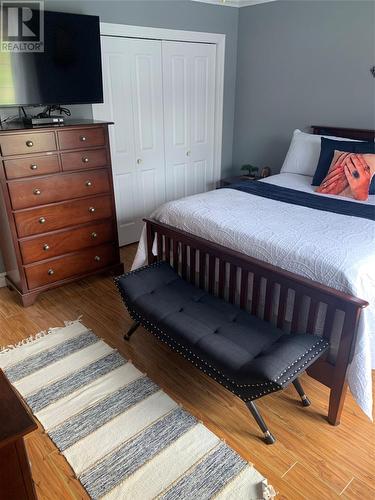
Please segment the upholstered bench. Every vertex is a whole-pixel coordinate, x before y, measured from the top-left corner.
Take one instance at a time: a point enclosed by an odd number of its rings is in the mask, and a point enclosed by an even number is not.
[[[293,383],[300,396],[304,406],[309,406],[310,402],[305,394],[297,377],[328,349],[328,342],[320,337],[307,334],[287,334],[268,323],[233,305],[228,303],[185,281],[166,262],[158,262],[114,279],[131,317],[135,322],[124,338],[128,340],[140,324],[174,350],[192,362],[201,370],[220,383],[245,402],[263,432],[266,443],[271,444],[276,440],[268,429],[254,402],[258,398],[283,389]]]

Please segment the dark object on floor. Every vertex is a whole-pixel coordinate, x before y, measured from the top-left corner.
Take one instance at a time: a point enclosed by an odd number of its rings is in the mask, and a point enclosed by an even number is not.
[[[24,441],[25,436],[37,429],[37,425],[34,420],[30,412],[22,402],[17,392],[14,390],[2,371],[0,369],[0,423],[0,499],[7,499],[15,498],[27,500],[36,500],[37,498],[31,472],[31,468]]]
[[[362,310],[369,306],[368,302],[279,267],[238,252],[219,244],[194,235],[185,231],[152,219],[144,219],[146,223],[147,247],[147,259],[149,264],[162,260],[170,264],[183,279],[213,294],[217,287],[217,295],[232,304],[239,303],[240,308],[245,309],[251,302],[251,313],[267,322],[272,322],[275,318],[277,327],[289,333],[307,333],[312,335],[321,334],[331,346],[330,351],[307,368],[307,374],[330,389],[327,420],[332,425],[339,425],[348,387],[347,372],[355,351],[357,332]],[[341,333],[337,332],[336,314],[341,314],[342,322]],[[358,138],[363,131],[354,132],[349,130],[351,138]],[[273,299],[280,289],[278,301]],[[308,321],[303,325],[306,314]],[[331,341],[336,349],[332,350]],[[259,303],[264,299],[264,305]]]
[[[297,377],[328,349],[329,343],[323,338],[308,334],[288,334],[242,309],[190,284],[179,276],[168,263],[160,261],[151,265],[126,274],[115,280],[129,313],[136,322],[125,336],[128,340],[140,324],[204,372],[223,385],[245,402],[263,432],[266,444],[272,444],[275,440],[255,406],[254,400],[266,395],[283,389],[293,382],[305,406],[310,404]]]

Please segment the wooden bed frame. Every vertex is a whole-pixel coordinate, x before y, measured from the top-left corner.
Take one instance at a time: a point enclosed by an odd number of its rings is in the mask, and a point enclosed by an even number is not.
[[[147,230],[147,254],[149,263],[159,260],[165,260],[171,264],[184,279],[223,298],[231,303],[235,303],[266,321],[275,321],[278,327],[286,331],[316,334],[318,318],[324,337],[329,341],[334,330],[336,314],[341,314],[341,332],[337,353],[334,360],[328,355],[320,359],[307,370],[308,375],[330,388],[328,420],[332,425],[339,425],[347,390],[347,369],[353,357],[358,324],[362,309],[368,306],[368,302],[287,271],[165,224],[149,219],[145,219]],[[312,133],[363,140],[375,140],[375,130],[348,129],[324,126],[312,126]],[[157,254],[152,250],[156,240]],[[291,313],[291,322],[286,316]]]

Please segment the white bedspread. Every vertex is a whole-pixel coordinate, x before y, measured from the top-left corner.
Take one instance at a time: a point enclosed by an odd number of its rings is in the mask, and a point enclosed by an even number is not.
[[[371,371],[375,366],[375,223],[370,220],[327,212],[285,203],[230,189],[220,189],[170,202],[157,209],[152,215],[154,219],[293,272],[368,301],[371,305],[364,310],[359,328],[356,350],[348,375],[350,389],[363,411],[372,419],[372,384]],[[268,178],[267,182],[313,193],[310,177],[285,173]],[[145,234],[143,233],[133,265],[133,269],[145,264],[146,260]],[[368,203],[375,205],[374,195]]]

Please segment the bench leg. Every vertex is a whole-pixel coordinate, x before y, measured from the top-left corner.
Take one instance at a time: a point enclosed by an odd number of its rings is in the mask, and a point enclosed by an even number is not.
[[[303,406],[307,407],[311,405],[311,403],[309,399],[306,395],[302,386],[298,378],[296,378],[293,382],[293,384],[301,399]]]
[[[132,335],[137,329],[140,325],[140,323],[136,322],[134,322],[130,328],[124,335],[124,340],[129,341]]]
[[[264,434],[264,439],[267,444],[271,444],[275,443],[276,439],[275,438],[269,430],[259,411],[257,407],[253,401],[247,401],[246,404],[253,416],[260,428]]]

